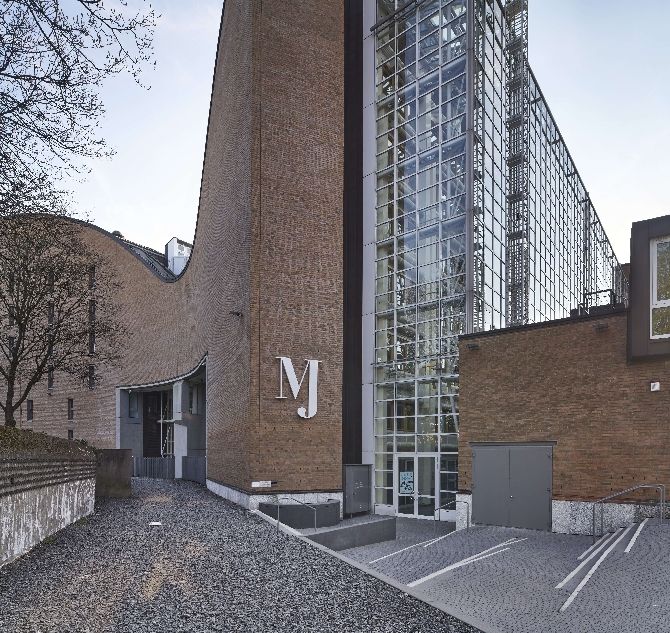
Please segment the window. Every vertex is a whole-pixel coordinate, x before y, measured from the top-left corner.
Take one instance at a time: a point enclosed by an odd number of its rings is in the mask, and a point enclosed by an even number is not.
[[[650,325],[650,338],[655,339],[666,338],[670,337],[670,236],[653,240],[650,242],[651,290]]]
[[[73,440],[74,438],[74,431],[71,429],[70,428],[67,432],[68,436],[68,440]]]
[[[128,402],[128,418],[138,418],[138,397],[137,393],[129,393]]]
[[[204,387],[200,384],[193,385],[189,385],[189,413],[196,415],[201,415],[204,410]]]
[[[73,420],[74,418],[74,402],[72,398],[68,398],[67,401],[67,419],[69,420]]]
[[[89,289],[92,289],[91,290],[95,288],[95,277],[96,269],[95,265],[90,265],[88,270],[89,280]]]
[[[47,307],[47,311],[48,325],[52,326],[54,322],[54,307],[53,303],[49,303]]]
[[[93,365],[89,365],[88,368],[88,387],[89,389],[93,389],[95,385],[95,379],[96,381],[95,372],[95,366]]]
[[[54,386],[54,370],[50,368],[49,370],[48,368],[47,379],[47,386],[49,390],[52,390]]]
[[[33,400],[28,398],[27,403],[27,421],[32,421],[33,419],[34,413],[34,409]]]
[[[89,355],[94,355],[96,350],[95,324],[96,316],[96,304],[95,300],[89,300],[89,330],[88,351]]]

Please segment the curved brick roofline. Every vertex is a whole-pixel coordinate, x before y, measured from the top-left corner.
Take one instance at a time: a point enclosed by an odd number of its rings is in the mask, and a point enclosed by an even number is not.
[[[147,269],[151,271],[154,276],[167,283],[174,283],[183,277],[186,273],[193,258],[198,232],[198,227],[202,197],[202,185],[206,161],[212,112],[212,103],[214,99],[214,91],[216,80],[216,63],[219,58],[219,51],[221,44],[221,36],[224,23],[225,11],[225,3],[224,3],[217,40],[217,48],[215,56],[215,62],[212,75],[212,85],[210,93],[210,103],[208,112],[207,133],[201,171],[201,184],[193,242],[192,244],[180,239],[193,250],[182,271],[177,275],[164,266],[159,269],[150,262],[141,257],[133,247],[152,252],[159,256],[164,256],[160,252],[129,240],[115,236],[112,232],[90,222],[76,218],[69,218],[101,233],[122,246],[130,253],[144,264]]]

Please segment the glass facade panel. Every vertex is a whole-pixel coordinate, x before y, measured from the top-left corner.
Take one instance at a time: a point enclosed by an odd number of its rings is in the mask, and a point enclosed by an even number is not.
[[[628,289],[606,235],[526,59],[527,18],[521,2],[506,11],[501,0],[436,0],[408,6],[403,0],[377,0],[378,20],[404,7],[375,33],[376,137],[377,188],[375,209],[364,209],[376,218],[375,440],[377,469],[392,472],[394,455],[432,453],[439,464],[440,504],[453,499],[458,487],[458,335],[568,316],[573,308],[585,309],[615,297],[625,301]],[[393,481],[383,474],[377,492],[377,503],[402,503],[386,494]],[[670,300],[670,245],[659,261],[668,278],[659,293]],[[659,329],[670,316],[659,310],[651,319]],[[417,500],[416,512],[423,513],[431,506]]]

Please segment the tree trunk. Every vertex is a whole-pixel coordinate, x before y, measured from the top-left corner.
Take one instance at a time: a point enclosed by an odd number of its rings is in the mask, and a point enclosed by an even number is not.
[[[5,426],[12,427],[16,427],[16,421],[14,415],[13,407],[7,406],[5,410]]]

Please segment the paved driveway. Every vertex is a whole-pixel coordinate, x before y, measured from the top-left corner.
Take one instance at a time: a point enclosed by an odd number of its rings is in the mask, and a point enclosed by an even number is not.
[[[434,533],[428,524],[421,532],[414,527],[410,538],[347,550],[341,553],[412,588],[425,598],[455,614],[463,614],[482,624],[482,628],[492,631],[519,633],[636,633],[670,632],[670,523],[660,524],[650,520],[642,528],[636,524],[604,538],[593,549],[590,537],[552,534],[538,531],[477,526],[468,531],[456,532],[433,541]]]
[[[323,552],[295,538],[277,532],[268,523],[189,482],[168,482],[142,479],[133,481],[133,499],[102,502],[94,515],[66,529],[19,560],[0,570],[0,633],[136,632],[223,631],[265,632],[302,631],[469,633],[476,630]]]

